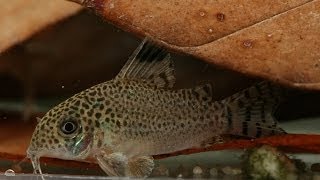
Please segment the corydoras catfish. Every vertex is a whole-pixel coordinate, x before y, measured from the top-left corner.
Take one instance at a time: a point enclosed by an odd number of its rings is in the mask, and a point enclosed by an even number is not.
[[[232,135],[253,138],[285,133],[278,126],[272,115],[278,100],[278,88],[267,82],[263,82],[217,102],[212,99],[212,88],[210,84],[201,85],[191,89],[172,90],[175,80],[173,64],[167,51],[153,44],[145,39],[129,59],[117,76],[112,80],[97,85],[76,94],[47,112],[37,125],[32,137],[30,145],[27,151],[27,156],[31,159],[35,172],[41,173],[39,158],[43,156],[74,160],[84,160],[92,157],[109,176],[147,177],[151,172],[154,166],[152,155],[169,153],[193,147],[199,147],[212,142],[218,142],[222,135]]]

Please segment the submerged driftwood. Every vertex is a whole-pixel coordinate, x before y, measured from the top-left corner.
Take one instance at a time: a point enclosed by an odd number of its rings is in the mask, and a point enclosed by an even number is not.
[[[163,0],[153,1],[139,0],[131,1],[109,0],[71,0],[93,9],[106,20],[125,30],[141,36],[149,36],[159,43],[163,44],[171,49],[198,57],[210,63],[250,75],[261,77],[277,82],[295,87],[320,90],[320,0],[274,0],[270,1],[256,0],[252,1],[240,0],[221,1],[211,0],[187,0],[183,1],[175,0]]]

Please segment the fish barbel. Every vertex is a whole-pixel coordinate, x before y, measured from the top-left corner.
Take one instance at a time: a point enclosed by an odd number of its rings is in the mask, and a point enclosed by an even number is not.
[[[272,116],[274,110],[279,99],[279,88],[267,82],[263,82],[242,91],[220,101],[213,101],[212,96],[212,88],[210,84],[201,85],[191,89],[172,90],[175,80],[173,64],[170,58],[170,54],[162,48],[154,46],[150,41],[144,40],[141,45],[137,48],[118,75],[112,80],[96,85],[73,96],[47,112],[37,125],[32,137],[31,142],[27,151],[27,156],[31,159],[35,172],[41,173],[39,158],[43,156],[74,160],[85,160],[92,157],[109,176],[147,177],[155,166],[151,155],[164,154],[194,147],[200,147],[210,143],[219,143],[221,135],[234,135],[252,138],[284,133]]]

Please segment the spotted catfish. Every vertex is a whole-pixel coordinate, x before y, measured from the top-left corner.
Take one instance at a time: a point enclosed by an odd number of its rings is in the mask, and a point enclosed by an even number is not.
[[[278,88],[266,82],[261,83],[235,94],[221,101],[213,101],[212,96],[212,88],[210,84],[203,85],[190,89],[172,90],[175,81],[173,64],[170,58],[170,54],[162,48],[154,46],[151,42],[145,39],[135,51],[118,75],[112,80],[96,85],[73,96],[50,110],[39,122],[33,134],[27,153],[32,162],[36,173],[41,173],[39,159],[43,156],[74,160],[85,160],[92,157],[109,176],[117,176],[146,177],[151,173],[154,166],[152,155],[169,153],[193,147],[199,147],[216,140],[223,135],[234,135],[252,138],[285,133],[278,126],[272,115],[279,98]]]

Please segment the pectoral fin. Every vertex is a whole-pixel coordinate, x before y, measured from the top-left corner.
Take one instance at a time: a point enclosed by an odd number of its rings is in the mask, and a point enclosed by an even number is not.
[[[100,155],[96,156],[96,158],[100,167],[101,167],[104,172],[110,176],[118,176],[139,177],[146,177],[150,175],[154,167],[154,162],[152,157],[146,156],[141,156],[135,157],[128,159],[124,154],[119,152],[115,153],[107,154],[102,152]]]
[[[96,158],[98,162],[99,165],[104,172],[110,176],[126,176],[127,159],[127,157],[121,153],[112,153],[107,155],[105,154],[98,155]]]
[[[154,162],[152,157],[146,156],[140,156],[138,157],[130,158],[128,162],[128,170],[129,176],[134,177],[148,177],[151,173],[154,167]]]

